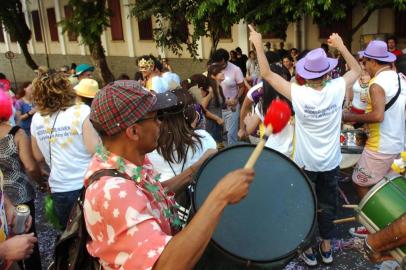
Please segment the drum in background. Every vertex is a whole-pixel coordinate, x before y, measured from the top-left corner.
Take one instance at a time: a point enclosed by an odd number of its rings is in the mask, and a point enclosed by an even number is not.
[[[391,177],[385,177],[372,188],[365,196],[360,203],[357,210],[358,212],[358,219],[370,232],[374,233],[386,227],[404,214],[406,213],[406,179],[402,176],[396,175]],[[406,246],[403,246],[392,251],[391,254],[400,264],[406,253]]]
[[[342,153],[357,154],[361,154],[366,143],[367,138],[367,134],[364,130],[358,129],[354,130],[350,130],[342,131],[340,137],[341,151]]]
[[[367,134],[362,130],[358,129],[356,130],[352,130],[342,131],[340,137],[341,150],[342,156],[342,160],[340,163],[340,169],[345,169],[353,167],[358,161],[360,157],[366,142],[367,138]]]
[[[239,263],[243,266],[253,263],[258,264],[276,263],[295,255],[298,250],[304,250],[309,244],[315,228],[316,214],[316,201],[314,192],[308,179],[298,166],[285,156],[274,150],[265,147],[254,168],[256,175],[248,194],[239,204],[227,206],[212,237],[212,242],[222,253],[230,256],[224,256],[217,254],[217,258],[223,262],[211,261],[212,266],[202,269],[238,269],[235,265]],[[219,181],[228,173],[239,168],[243,168],[255,146],[251,145],[237,145],[225,149],[213,156],[203,164],[198,173],[193,196],[193,207],[195,212],[201,207],[208,195]],[[223,264],[223,267],[218,267],[218,264]]]

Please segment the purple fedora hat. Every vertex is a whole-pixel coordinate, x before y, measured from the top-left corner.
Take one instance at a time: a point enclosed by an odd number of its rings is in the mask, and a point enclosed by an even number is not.
[[[296,63],[296,71],[302,78],[307,79],[313,79],[318,78],[329,72],[334,69],[338,62],[338,59],[328,58],[325,52],[322,48],[317,48],[307,53],[307,55]]]
[[[362,57],[373,59],[385,62],[394,62],[396,59],[396,55],[387,51],[387,44],[383,41],[377,40],[373,40],[371,41],[370,41],[365,51],[361,51],[357,53]]]

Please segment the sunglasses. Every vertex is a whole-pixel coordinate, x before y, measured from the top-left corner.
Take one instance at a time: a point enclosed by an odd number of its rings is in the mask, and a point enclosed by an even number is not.
[[[164,120],[165,116],[165,114],[161,113],[157,113],[157,114],[153,116],[140,118],[140,119],[135,122],[138,123],[144,121],[154,119],[152,120],[162,122]]]

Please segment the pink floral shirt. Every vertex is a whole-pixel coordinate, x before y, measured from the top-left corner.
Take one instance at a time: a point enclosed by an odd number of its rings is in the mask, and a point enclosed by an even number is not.
[[[173,202],[165,193],[159,182],[159,177],[153,170],[149,160],[145,160],[143,166],[137,166],[122,158],[101,148],[94,156],[85,177],[85,186],[88,186],[85,197],[84,206],[84,213],[87,230],[91,238],[87,245],[87,249],[91,255],[98,258],[104,269],[129,269],[133,270],[144,269],[151,269],[157,260],[172,236],[171,225],[178,221],[172,213]],[[132,180],[116,177],[105,176],[94,182],[89,187],[88,178],[99,169],[115,169],[128,175]]]

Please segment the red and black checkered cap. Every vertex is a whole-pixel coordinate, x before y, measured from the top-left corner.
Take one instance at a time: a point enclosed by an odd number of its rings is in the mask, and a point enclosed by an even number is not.
[[[131,80],[119,80],[111,83],[102,88],[96,95],[92,103],[90,118],[91,122],[96,124],[100,128],[109,136],[116,134],[125,129],[133,125],[139,120],[143,118],[149,112],[158,110],[174,106],[177,104],[177,97],[171,92],[155,95],[145,89],[139,82]]]

